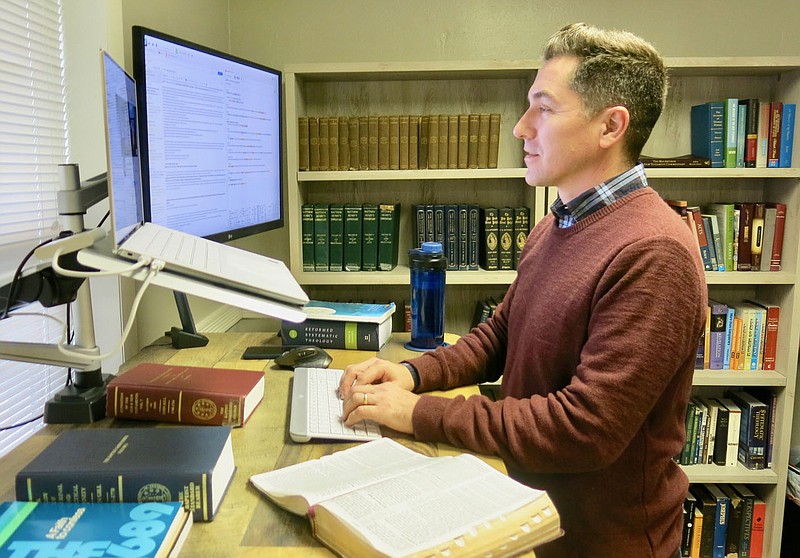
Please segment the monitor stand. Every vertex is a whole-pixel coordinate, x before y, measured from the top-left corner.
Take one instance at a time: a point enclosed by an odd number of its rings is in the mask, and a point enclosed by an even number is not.
[[[180,291],[174,290],[173,292],[181,322],[181,328],[176,327],[172,327],[170,331],[165,333],[171,338],[173,348],[177,349],[203,347],[209,342],[208,338],[197,331],[190,308],[187,295]]]

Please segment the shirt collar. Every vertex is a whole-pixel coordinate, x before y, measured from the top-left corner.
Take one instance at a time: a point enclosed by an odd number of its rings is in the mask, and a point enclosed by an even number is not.
[[[584,192],[565,205],[558,196],[551,206],[551,210],[556,218],[558,228],[568,228],[600,209],[612,204],[626,195],[634,191],[647,186],[648,184],[643,164],[639,163],[626,171]]]

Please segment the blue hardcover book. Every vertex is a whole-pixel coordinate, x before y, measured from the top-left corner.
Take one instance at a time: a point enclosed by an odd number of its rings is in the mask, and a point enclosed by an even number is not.
[[[782,168],[791,168],[792,164],[792,159],[793,139],[795,123],[796,104],[792,103],[784,103],[781,121],[779,164],[778,166]]]
[[[722,102],[709,102],[701,105],[693,106],[691,110],[691,154],[705,157],[711,160],[711,167],[724,167],[724,144],[723,140],[724,126],[724,106]]]
[[[0,556],[135,556],[141,558],[161,556],[177,556],[192,525],[192,515],[177,502],[119,503],[74,503],[4,502],[0,505]]]
[[[713,370],[720,370],[724,368],[725,339],[726,335],[725,329],[727,324],[728,308],[725,304],[714,300],[709,300],[709,305],[711,309],[710,335],[709,346],[709,368]]]
[[[309,318],[339,321],[381,323],[393,315],[396,307],[394,302],[384,303],[335,302],[311,300],[302,308]]]
[[[766,317],[766,310],[762,308],[755,308],[755,321],[753,337],[753,346],[751,358],[749,365],[750,370],[756,370],[760,368],[761,361],[763,340]]]
[[[434,236],[433,240],[440,243],[444,247],[446,246],[445,237],[446,233],[445,218],[445,206],[437,203],[434,207]]]
[[[738,104],[737,119],[736,161],[736,168],[745,168],[746,135],[747,123],[747,100],[740,100]]]
[[[724,146],[724,168],[736,168],[738,132],[738,121],[739,109],[738,98],[729,98],[724,101],[724,132],[723,136]]]
[[[700,215],[703,222],[703,229],[705,233],[709,254],[709,258],[711,266],[711,271],[719,271],[719,266],[717,256],[716,243],[714,239],[710,216],[706,215]]]
[[[730,499],[717,485],[710,483],[703,484],[716,502],[714,517],[713,543],[712,552],[712,558],[726,558],[726,539],[730,513]]]

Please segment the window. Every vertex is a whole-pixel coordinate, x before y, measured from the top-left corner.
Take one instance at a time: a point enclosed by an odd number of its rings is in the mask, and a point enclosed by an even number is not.
[[[0,77],[0,213],[0,285],[8,284],[24,255],[38,243],[54,236],[57,218],[56,197],[58,165],[66,162],[68,150],[66,121],[60,0],[4,0],[0,4],[0,58],[3,62]],[[65,384],[66,370],[58,367],[0,360],[0,428],[22,423],[42,414],[45,402]],[[0,340],[48,343],[59,340],[63,332],[62,326],[45,315],[56,316],[63,320],[64,307],[46,310],[33,303],[19,311],[29,315],[0,320]],[[5,454],[41,427],[43,421],[39,419],[29,424],[0,432],[0,455]],[[0,314],[5,306],[5,300],[0,299]]]

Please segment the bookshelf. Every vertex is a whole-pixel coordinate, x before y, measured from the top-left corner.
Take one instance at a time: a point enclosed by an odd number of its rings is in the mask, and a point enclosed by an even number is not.
[[[552,188],[531,188],[524,183],[521,142],[513,138],[512,128],[527,106],[526,95],[539,61],[368,63],[288,65],[285,69],[286,133],[288,172],[288,217],[291,270],[313,298],[353,297],[395,300],[399,306],[408,298],[409,278],[406,254],[413,237],[411,205],[422,203],[472,203],[485,206],[530,206],[532,226],[546,213],[555,193]],[[800,212],[800,142],[795,140],[792,169],[647,169],[651,184],[664,198],[686,199],[697,205],[722,201],[775,201],[787,204],[782,272],[708,272],[707,277],[711,297],[734,301],[758,297],[781,307],[776,371],[696,371],[694,383],[697,395],[718,395],[734,387],[766,386],[778,394],[774,436],[773,469],[753,472],[741,466],[728,468],[708,465],[685,466],[690,482],[746,483],[765,499],[768,508],[764,555],[777,557],[781,539],[800,338]],[[497,169],[299,171],[297,117],[384,114],[445,114],[493,111],[502,115]],[[732,97],[800,101],[800,57],[667,58],[670,74],[670,95],[663,114],[643,152],[651,156],[674,156],[690,152],[690,107],[712,99]],[[300,207],[306,203],[346,202],[402,204],[398,266],[391,272],[302,272]],[[476,300],[490,296],[500,298],[515,276],[514,271],[477,271],[447,272],[446,329],[462,334],[468,330]]]

